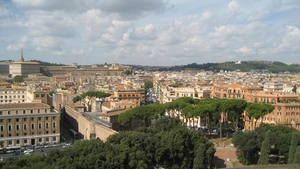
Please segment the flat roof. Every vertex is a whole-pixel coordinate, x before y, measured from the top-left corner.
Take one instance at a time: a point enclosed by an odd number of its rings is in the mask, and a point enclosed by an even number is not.
[[[4,109],[17,108],[33,108],[38,107],[49,108],[51,107],[47,104],[43,103],[11,103],[9,104],[0,104],[0,109]]]

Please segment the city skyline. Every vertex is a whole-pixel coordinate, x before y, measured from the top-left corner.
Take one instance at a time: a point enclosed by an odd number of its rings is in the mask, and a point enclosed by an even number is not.
[[[114,0],[107,1],[103,0],[72,0],[64,2],[56,0],[49,1],[45,0],[5,0],[0,3],[0,51],[1,55],[0,60],[19,60],[22,48],[25,60],[39,60],[52,63],[70,64],[75,63],[85,65],[105,63],[116,63],[140,65],[163,66],[182,65],[192,63],[199,63],[253,60],[255,59],[262,60],[280,61],[286,63],[299,63],[300,43],[300,2],[296,0],[269,0],[263,1],[259,0],[241,1],[233,0],[218,1],[214,0],[207,2],[197,1],[131,0],[118,1]]]

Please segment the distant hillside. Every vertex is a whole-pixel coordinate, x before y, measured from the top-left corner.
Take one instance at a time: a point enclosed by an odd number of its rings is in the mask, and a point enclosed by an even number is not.
[[[220,70],[229,71],[238,71],[247,72],[252,70],[261,71],[268,71],[274,73],[278,73],[282,72],[282,73],[286,72],[295,73],[299,73],[300,71],[300,65],[294,64],[290,64],[290,65],[280,62],[274,61],[276,62],[264,61],[243,61],[238,64],[234,62],[216,63],[210,63],[200,64],[194,63],[186,65],[169,67],[161,67],[157,70],[164,71],[178,71],[190,69],[203,70],[209,70],[219,72]]]
[[[31,60],[32,62],[36,62],[40,63],[40,66],[65,66],[67,65],[54,63],[45,62],[38,60]]]

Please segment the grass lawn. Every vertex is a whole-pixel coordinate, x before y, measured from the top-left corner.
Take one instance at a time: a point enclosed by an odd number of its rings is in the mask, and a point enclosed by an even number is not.
[[[232,139],[233,138],[225,138],[227,137],[221,139],[223,140],[220,140],[220,138],[215,138],[209,139],[211,142],[216,143],[224,143],[226,145],[230,145],[232,142],[231,143]]]

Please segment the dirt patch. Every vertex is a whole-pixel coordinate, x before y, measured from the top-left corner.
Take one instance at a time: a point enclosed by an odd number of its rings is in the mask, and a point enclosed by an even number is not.
[[[219,147],[214,147],[216,148],[216,152],[214,158],[214,162],[217,168],[227,168],[234,167],[233,164],[234,162],[238,162],[237,156],[236,155],[235,148],[230,146],[222,146],[224,147],[217,146]]]

